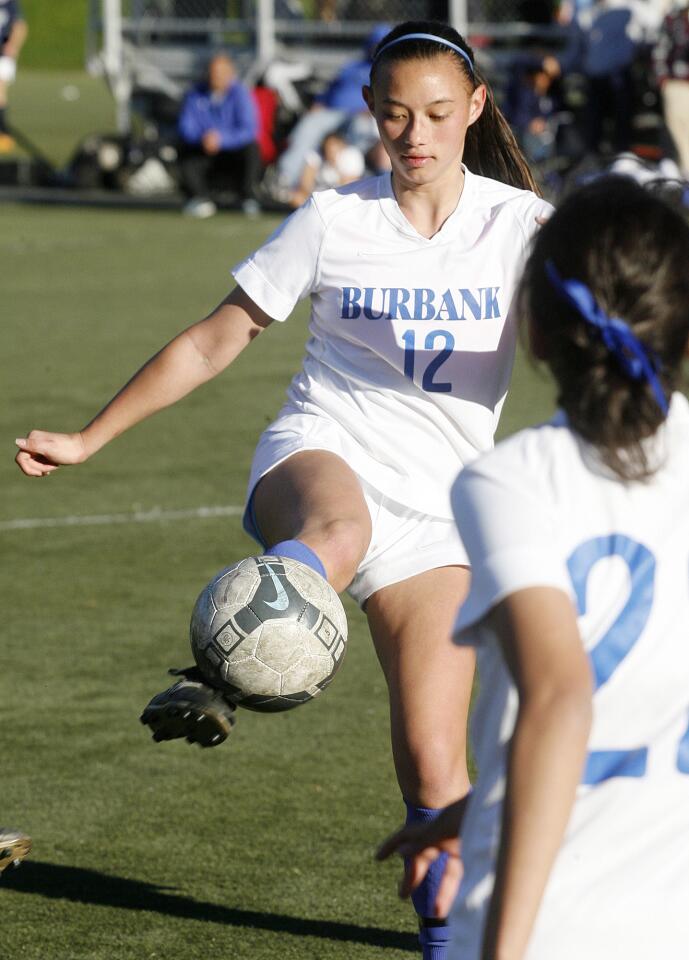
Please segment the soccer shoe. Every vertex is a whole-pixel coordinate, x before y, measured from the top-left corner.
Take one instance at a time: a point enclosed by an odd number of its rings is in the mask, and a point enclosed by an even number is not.
[[[236,707],[217,690],[207,684],[197,667],[180,670],[170,669],[170,675],[184,677],[171,687],[153,697],[142,713],[140,721],[152,729],[153,739],[157,742],[185,737],[189,743],[197,743],[202,747],[210,747],[218,745],[226,739],[236,721],[234,714]]]
[[[32,846],[32,841],[28,836],[18,831],[7,828],[0,827],[0,875],[11,864],[18,866],[21,860],[25,859],[31,850]]]
[[[197,219],[204,219],[209,218],[215,215],[217,211],[217,206],[212,200],[205,198],[191,198],[185,205],[183,209],[184,215]]]
[[[241,208],[244,214],[249,218],[256,218],[261,212],[261,207],[259,201],[250,197],[243,200],[241,204]]]

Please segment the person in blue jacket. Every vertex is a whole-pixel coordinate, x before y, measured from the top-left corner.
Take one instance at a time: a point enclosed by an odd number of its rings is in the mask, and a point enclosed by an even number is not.
[[[257,209],[254,192],[260,173],[260,157],[257,140],[258,132],[258,114],[251,91],[239,80],[234,63],[227,54],[221,53],[213,57],[208,65],[207,81],[191,90],[185,97],[178,122],[180,140],[180,172],[182,188],[188,199],[184,212],[197,217],[205,217],[214,214],[217,208],[211,198],[213,181],[221,181],[236,190],[246,213]]]

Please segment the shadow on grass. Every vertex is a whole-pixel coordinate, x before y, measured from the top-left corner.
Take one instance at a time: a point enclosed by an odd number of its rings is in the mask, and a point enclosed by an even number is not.
[[[19,870],[6,873],[1,886],[19,892],[93,905],[154,912],[170,916],[240,927],[361,944],[412,952],[418,952],[418,941],[415,935],[372,927],[326,920],[308,919],[278,914],[246,910],[196,900],[169,891],[174,889],[76,867],[65,866],[32,860],[23,864]]]

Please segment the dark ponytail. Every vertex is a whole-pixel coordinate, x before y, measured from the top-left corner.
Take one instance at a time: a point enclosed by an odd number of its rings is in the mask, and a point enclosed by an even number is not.
[[[571,428],[596,449],[603,463],[623,481],[638,481],[650,477],[659,464],[650,460],[645,440],[653,436],[664,420],[667,401],[678,383],[689,334],[689,224],[663,200],[624,177],[605,177],[573,193],[539,231],[521,281],[517,302],[521,321],[526,323],[532,352],[549,367],[558,387],[558,403],[567,415]],[[584,318],[584,314],[567,301],[553,279],[553,267],[562,280],[576,280],[587,287],[608,318],[621,318],[641,345],[655,371],[652,377],[631,378],[617,351],[607,346],[599,330]]]
[[[467,129],[463,159],[469,169],[476,174],[494,179],[518,188],[529,190],[540,196],[540,190],[535,181],[525,158],[506,119],[495,101],[493,91],[481,76],[480,72],[475,70],[475,87],[482,83],[486,85],[486,99],[483,111],[477,121]]]
[[[429,59],[441,55],[452,56],[472,91],[482,84],[486,86],[487,95],[483,112],[477,121],[468,128],[463,159],[469,169],[476,174],[498,180],[515,187],[541,194],[527,163],[507,122],[496,103],[491,89],[476,67],[473,50],[458,32],[445,23],[433,21],[408,21],[397,26],[379,43],[373,55],[370,82],[373,87],[377,69],[380,64],[417,59]],[[464,52],[465,57],[441,42],[424,39],[414,39],[395,44],[384,50],[394,40],[415,33],[429,34],[454,45]]]

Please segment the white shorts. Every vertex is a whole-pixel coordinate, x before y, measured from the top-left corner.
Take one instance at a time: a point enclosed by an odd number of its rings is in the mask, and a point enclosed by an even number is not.
[[[318,431],[311,431],[299,437],[289,428],[281,431],[279,419],[260,437],[252,467],[243,527],[264,549],[270,546],[263,541],[253,516],[252,497],[258,481],[275,467],[300,450],[323,449],[341,456],[357,473],[371,518],[372,534],[368,550],[347,591],[361,607],[375,591],[429,570],[450,565],[468,565],[468,557],[454,520],[419,512],[389,498],[362,477],[353,462],[359,458],[349,456],[348,445],[352,443],[351,438],[330,421],[327,434],[334,442],[324,442]]]

